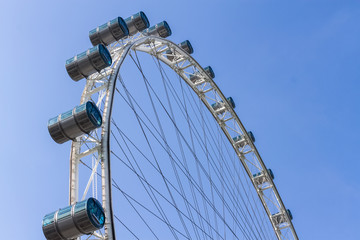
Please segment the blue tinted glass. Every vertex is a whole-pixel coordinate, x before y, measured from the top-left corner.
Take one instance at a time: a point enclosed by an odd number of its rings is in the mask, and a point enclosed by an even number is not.
[[[74,61],[75,57],[71,58],[66,61],[66,64],[69,64]]]
[[[236,142],[242,139],[242,137],[240,135],[235,137],[232,139]]]
[[[67,217],[71,215],[71,210],[72,206],[69,206],[63,209],[59,210],[57,218],[59,219]]]
[[[54,222],[54,216],[56,212],[52,212],[54,213],[51,213],[47,215],[43,218],[43,226],[46,226]]]
[[[89,30],[89,35],[91,35],[95,33],[96,33],[96,28],[94,29],[90,31]]]
[[[101,214],[101,216],[99,220],[100,225],[103,225],[105,220],[105,218],[104,214]]]
[[[131,21],[131,17],[129,17],[125,19],[126,24],[127,23]]]
[[[98,109],[92,102],[88,102],[86,108],[87,106],[87,112],[90,119],[93,124],[97,127],[101,126],[102,122],[102,117],[99,110]]]
[[[235,108],[235,104],[232,98],[233,97],[228,97],[227,100],[229,104],[230,104],[232,108]]]
[[[104,24],[100,26],[99,25],[99,30],[101,30],[107,27],[107,23]]]
[[[58,115],[57,117],[51,118],[48,122],[48,126],[55,124],[58,120]]]
[[[210,75],[211,78],[214,78],[215,76],[214,72],[211,67],[212,66],[208,66],[203,69],[208,73],[206,74]]]
[[[105,218],[102,206],[101,205],[96,199],[91,198],[88,200],[88,204],[87,208],[90,219],[93,220],[96,225],[100,225],[101,228],[104,224]]]
[[[112,62],[112,59],[110,54],[108,50],[101,44],[97,45],[99,46],[99,50],[100,54],[104,61],[107,65],[108,66],[110,66]]]
[[[167,22],[165,21],[162,22],[166,29],[167,29],[168,35],[169,37],[172,33],[172,32]]]
[[[89,53],[91,53],[98,50],[98,45],[90,49]]]
[[[255,138],[252,132],[250,131],[249,130],[248,134],[250,138],[253,142],[255,142]]]
[[[66,119],[72,116],[72,110],[70,110],[66,112],[61,114],[61,120]]]
[[[185,50],[186,49],[188,48],[190,53],[191,51],[191,45],[189,41],[187,40],[184,41],[179,44],[178,44],[181,48]]]
[[[145,24],[145,28],[148,28],[149,26],[149,21],[147,17],[144,13],[144,12],[141,11],[140,14],[142,19]]]
[[[110,24],[116,23],[118,20],[118,18],[116,18],[112,20],[111,19]]]
[[[86,52],[87,51],[83,52],[77,55],[77,58],[80,59],[86,56]]]
[[[122,18],[118,17],[117,20],[118,18],[118,23],[120,27],[126,36],[129,35],[129,31],[127,26],[125,22]]]
[[[85,201],[78,202],[75,207],[74,212],[76,213],[85,209],[87,201],[88,200],[83,200]]]
[[[75,112],[76,113],[78,113],[82,111],[86,108],[86,104],[86,103],[79,106],[76,107]]]

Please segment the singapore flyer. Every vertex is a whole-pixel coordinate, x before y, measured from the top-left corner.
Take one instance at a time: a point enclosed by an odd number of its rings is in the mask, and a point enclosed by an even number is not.
[[[237,239],[272,239],[274,234],[278,239],[299,239],[291,221],[293,217],[291,211],[286,208],[275,185],[273,171],[265,166],[254,144],[255,138],[251,131],[247,132],[234,110],[236,105],[232,97],[225,97],[214,81],[215,74],[211,66],[202,68],[190,55],[195,51],[188,39],[178,44],[165,39],[171,36],[172,31],[166,20],[151,26],[145,13],[141,11],[127,18],[117,17],[89,31],[89,37],[93,47],[67,60],[65,68],[74,82],[87,78],[80,105],[48,120],[48,130],[53,140],[60,144],[71,140],[69,206],[50,213],[44,216],[42,226],[45,237],[49,240],[74,239],[86,234],[101,239],[116,239],[115,219],[134,237],[138,239],[153,235],[157,240],[172,235],[175,239],[186,238],[225,238],[229,235]],[[137,214],[139,222],[127,223],[116,211],[128,210],[132,207],[133,211],[125,215]],[[128,132],[124,117],[135,115],[131,122],[138,124],[138,130]],[[134,90],[128,87],[125,80],[136,81],[143,78],[145,89],[136,84]],[[156,65],[144,66],[149,64],[140,53],[149,54]],[[116,105],[116,94],[127,104]],[[157,77],[162,79],[163,86],[154,83]],[[123,163],[118,166],[111,163],[114,158]],[[114,199],[114,195],[122,195],[124,201]],[[88,174],[84,173],[80,165],[87,167]],[[122,176],[119,184],[115,175]],[[134,228],[142,229],[138,234]],[[122,237],[127,233],[119,231]],[[97,200],[100,195],[103,203]],[[127,57],[132,60],[125,63]],[[116,87],[119,80],[121,87]],[[152,72],[158,70],[158,75]],[[140,186],[136,186],[137,179]]]
[[[12,40],[3,51],[10,61],[4,61],[5,79],[15,78],[12,88],[6,84],[1,96],[6,96],[4,126],[4,173],[2,177],[4,216],[9,216],[4,224],[12,233],[5,232],[4,238],[60,240],[179,239],[357,239],[352,228],[357,224],[355,201],[360,199],[357,183],[359,178],[345,170],[345,159],[355,170],[358,165],[355,156],[346,151],[340,139],[346,139],[350,149],[357,149],[357,141],[351,141],[358,129],[354,123],[358,117],[355,109],[357,84],[353,80],[356,76],[356,46],[355,3],[322,9],[320,2],[314,5],[319,14],[310,11],[306,4],[232,2],[226,3],[173,2],[139,2],[132,3],[84,4],[48,3],[34,7],[22,2],[19,7],[22,21],[14,20],[14,28],[3,27]],[[14,212],[24,222],[22,231],[14,231]],[[29,38],[26,48],[17,40],[20,32]],[[15,5],[7,3],[3,17],[14,11]],[[335,224],[334,215],[347,221]],[[9,72],[18,73],[15,77],[6,77]],[[9,54],[9,48],[17,54]],[[341,75],[344,82],[337,81]]]

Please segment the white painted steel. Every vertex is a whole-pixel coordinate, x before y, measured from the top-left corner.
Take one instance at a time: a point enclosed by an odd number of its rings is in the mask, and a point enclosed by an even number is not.
[[[299,239],[288,215],[284,204],[269,173],[256,148],[236,113],[229,104],[224,95],[215,83],[199,64],[176,44],[165,39],[138,34],[110,45],[108,48],[112,55],[113,65],[101,71],[90,76],[87,80],[81,99],[80,104],[90,100],[94,101],[103,112],[103,124],[101,130],[95,130],[88,136],[82,136],[72,143],[70,159],[70,205],[79,200],[79,165],[84,157],[97,153],[97,161],[101,161],[102,201],[106,217],[104,236],[96,232],[93,237],[110,240],[115,239],[115,235],[112,208],[110,154],[109,149],[111,117],[115,87],[119,71],[124,60],[131,51],[141,51],[154,56],[174,70],[192,89],[202,101],[211,113],[232,145],[238,157],[246,171],[263,205],[278,239]],[[284,223],[277,225],[271,216],[277,213],[283,213]],[[259,185],[253,175],[261,171],[266,181]],[[98,171],[94,168],[89,176],[89,180],[82,198],[84,198],[86,194],[94,175]],[[245,138],[245,142],[240,146],[231,139],[239,135]],[[191,82],[189,75],[198,72],[200,78],[195,82]],[[171,61],[167,58],[166,50],[171,49],[175,60]],[[222,101],[222,106],[214,112],[211,104]],[[104,102],[104,107],[100,105]],[[87,147],[89,143],[91,147]]]

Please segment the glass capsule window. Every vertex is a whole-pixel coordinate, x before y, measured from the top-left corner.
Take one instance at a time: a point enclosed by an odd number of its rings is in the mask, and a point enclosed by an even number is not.
[[[89,53],[91,53],[98,50],[98,45],[94,47],[89,50]]]
[[[58,119],[58,116],[57,116],[53,118],[51,118],[48,122],[48,126],[52,125],[56,123],[57,123]]]
[[[87,51],[83,52],[77,55],[77,58],[80,59],[86,56],[86,52]]]
[[[124,33],[125,35],[129,35],[129,31],[127,26],[126,23],[122,18],[118,17],[117,20],[118,18],[118,23],[120,27]]]
[[[66,64],[68,64],[72,63],[75,59],[75,57],[73,57],[69,59],[66,61]]]
[[[90,35],[94,34],[95,32],[96,34],[97,29],[96,28],[90,31],[89,32]]]
[[[61,114],[61,120],[67,119],[68,118],[72,116],[72,110],[70,110],[66,112]]]
[[[102,117],[98,109],[92,102],[88,102],[86,108],[87,106],[87,112],[90,119],[93,124],[97,126],[101,126],[102,122]]]
[[[90,199],[88,203],[88,212],[93,218],[97,223],[97,224],[102,225],[104,224],[105,216],[104,218],[104,213],[103,213],[101,205],[98,203],[93,199]]]
[[[102,57],[105,63],[109,66],[111,65],[112,61],[109,51],[102,45],[99,45],[99,50],[100,54]]]
[[[105,24],[104,24],[100,26],[99,25],[99,30],[100,30],[104,29],[108,26],[106,22]]]
[[[71,210],[72,206],[69,206],[63,209],[59,210],[58,214],[57,219],[60,219],[65,218],[71,215]]]
[[[75,112],[76,113],[78,113],[82,111],[86,108],[86,104],[86,103],[79,106],[76,107]]]
[[[43,225],[44,227],[50,224],[54,223],[54,216],[56,212],[52,212],[54,213],[51,213],[45,216],[43,220]]]
[[[148,28],[149,25],[149,21],[147,17],[144,12],[141,11],[137,14],[140,14],[142,19],[145,23]]]
[[[78,202],[75,207],[74,212],[75,213],[79,212],[80,211],[84,210],[85,206],[86,206],[87,200],[83,200],[85,201]]]

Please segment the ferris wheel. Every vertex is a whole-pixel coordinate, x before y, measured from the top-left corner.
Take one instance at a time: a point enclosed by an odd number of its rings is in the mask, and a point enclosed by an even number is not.
[[[49,240],[74,239],[170,239],[298,239],[292,220],[292,214],[285,206],[275,185],[273,170],[266,167],[254,144],[255,136],[251,131],[247,131],[234,110],[236,97],[225,97],[214,80],[215,74],[212,67],[202,67],[191,55],[194,50],[188,39],[178,44],[167,39],[171,34],[170,26],[164,21],[151,27],[145,13],[139,12],[124,20],[118,17],[90,31],[89,37],[93,47],[67,60],[65,69],[74,81],[86,80],[79,105],[49,120],[48,125],[49,133],[55,142],[60,144],[71,140],[69,192],[69,205],[44,216],[42,226],[45,237]]]

